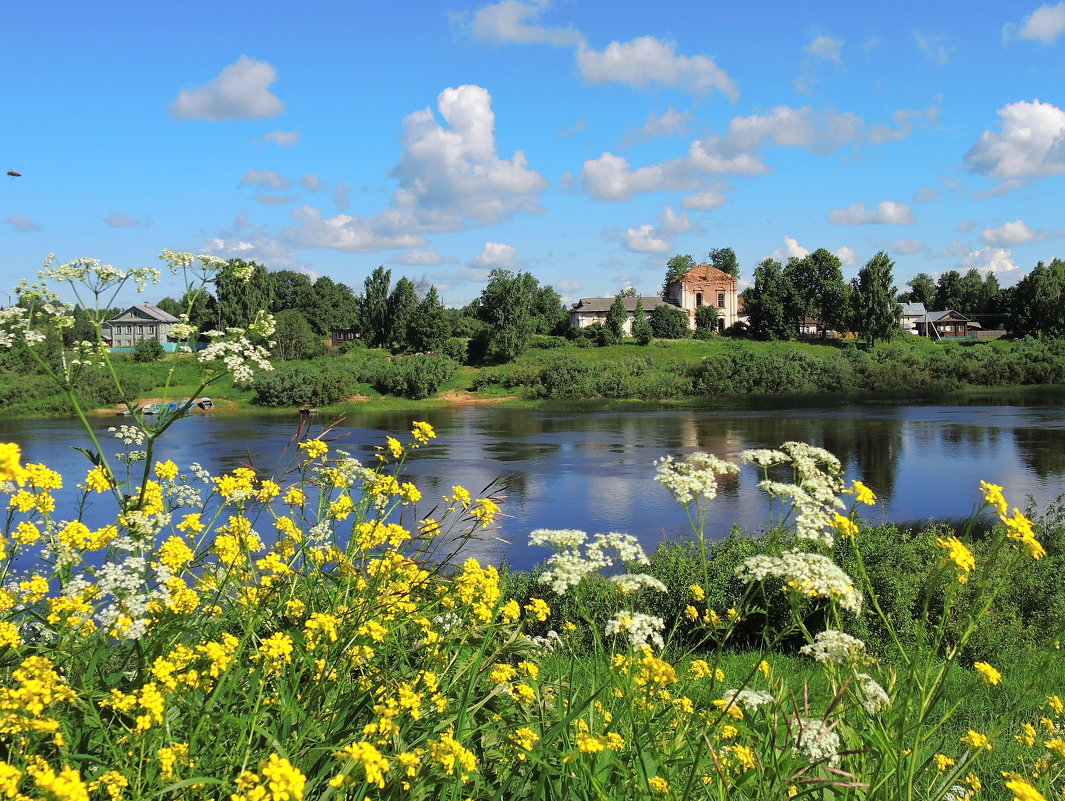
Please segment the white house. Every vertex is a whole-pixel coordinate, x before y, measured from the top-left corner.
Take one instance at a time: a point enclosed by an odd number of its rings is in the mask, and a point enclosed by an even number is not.
[[[575,327],[581,328],[596,324],[605,324],[607,313],[615,300],[614,296],[603,298],[582,298],[569,309],[570,324]],[[626,297],[622,299],[625,305],[626,318],[623,324],[623,335],[632,336],[631,326],[638,298]],[[645,297],[638,299],[643,301],[643,308],[648,315],[655,307],[662,305],[673,305],[659,297]]]
[[[174,324],[180,323],[179,319],[156,307],[146,303],[131,307],[115,317],[105,322],[101,327],[101,333],[104,340],[113,348],[131,348],[138,342],[145,339],[154,339],[161,343],[166,343]]]

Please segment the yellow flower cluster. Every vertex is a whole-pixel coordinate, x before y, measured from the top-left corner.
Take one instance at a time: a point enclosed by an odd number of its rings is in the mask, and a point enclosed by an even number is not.
[[[1016,541],[1026,554],[1033,559],[1040,559],[1047,553],[1041,543],[1036,539],[1032,526],[1032,522],[1015,507],[1012,515],[1007,514],[1008,510],[1008,505],[1003,495],[1001,486],[981,481],[981,490],[985,503],[995,509],[1000,519],[1006,525],[1008,539]]]

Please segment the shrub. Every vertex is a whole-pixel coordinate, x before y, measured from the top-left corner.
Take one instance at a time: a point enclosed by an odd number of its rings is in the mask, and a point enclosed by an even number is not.
[[[166,352],[162,344],[157,340],[153,338],[140,339],[135,345],[132,354],[133,361],[139,363],[145,363],[157,361],[163,357]]]
[[[446,356],[418,354],[411,356],[397,357],[378,365],[371,382],[377,391],[409,399],[418,400],[426,398],[436,392],[442,384],[453,377],[459,366],[457,362]]]

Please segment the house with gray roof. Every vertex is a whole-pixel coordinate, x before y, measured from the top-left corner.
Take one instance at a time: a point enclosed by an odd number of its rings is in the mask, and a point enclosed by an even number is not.
[[[582,298],[569,309],[569,320],[571,325],[577,328],[583,328],[597,323],[603,325],[606,321],[607,313],[615,300],[614,296],[601,298]],[[628,297],[623,298],[626,314],[626,318],[623,324],[623,335],[632,336],[631,326],[638,299],[642,300],[644,311],[649,314],[655,307],[663,305],[672,305],[659,296],[642,298]]]
[[[166,344],[173,326],[181,321],[178,318],[154,306],[145,303],[131,307],[101,325],[102,338],[113,348],[133,348],[139,340],[154,339],[161,343]]]

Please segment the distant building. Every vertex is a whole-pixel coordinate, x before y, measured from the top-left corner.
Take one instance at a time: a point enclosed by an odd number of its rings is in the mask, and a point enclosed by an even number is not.
[[[690,328],[695,329],[695,315],[698,308],[705,305],[715,306],[718,313],[718,330],[723,331],[738,321],[741,315],[737,279],[729,274],[704,263],[695,266],[678,279],[667,285],[666,300],[677,306],[688,313]]]
[[[569,309],[570,324],[577,328],[583,328],[597,323],[603,325],[606,321],[606,316],[615,299],[613,296],[602,298],[582,298]],[[625,305],[626,318],[623,324],[623,335],[628,336],[633,335],[631,329],[633,317],[638,300],[642,300],[645,312],[649,314],[652,309],[661,305],[671,305],[660,297],[646,297],[640,298],[626,297],[622,299]]]
[[[141,304],[129,308],[117,316],[106,321],[101,327],[102,338],[112,348],[130,348],[135,346],[137,342],[147,339],[154,339],[161,343],[166,344],[173,326],[181,321],[178,318],[150,304]]]

